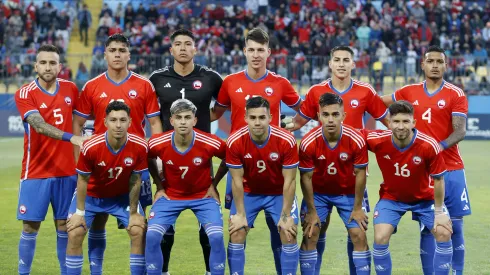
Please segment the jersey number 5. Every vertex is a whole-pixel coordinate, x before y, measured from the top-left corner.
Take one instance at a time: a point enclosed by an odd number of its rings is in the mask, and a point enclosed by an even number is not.
[[[59,107],[58,109],[54,109],[53,112],[53,116],[58,119],[55,122],[56,125],[58,125],[62,124],[64,120],[63,119],[63,115],[60,113],[58,113],[62,111],[61,110]]]

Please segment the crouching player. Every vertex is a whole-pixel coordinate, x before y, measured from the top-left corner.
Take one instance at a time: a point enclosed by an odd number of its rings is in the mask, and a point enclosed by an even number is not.
[[[354,246],[353,259],[357,274],[370,274],[371,253],[368,249],[366,234],[368,219],[363,206],[363,196],[366,184],[366,167],[368,163],[368,156],[366,144],[361,133],[353,128],[342,123],[345,117],[343,102],[340,96],[330,93],[324,93],[319,100],[319,110],[318,117],[321,125],[311,130],[301,141],[299,157],[300,159],[301,185],[304,197],[301,213],[304,236],[300,252],[300,260],[301,274],[306,275],[320,274],[319,267],[316,267],[317,257],[317,244],[320,232],[320,226],[326,222],[327,217],[335,206],[347,229]]]
[[[114,101],[106,107],[106,115],[104,123],[108,130],[103,134],[96,135],[90,140],[86,141],[82,147],[76,170],[78,174],[77,189],[70,205],[67,227],[68,231],[68,241],[66,261],[67,274],[82,274],[83,259],[82,244],[87,231],[97,214],[110,214],[122,221],[128,232],[131,239],[130,270],[132,275],[143,275],[145,271],[144,258],[145,220],[143,210],[139,204],[139,197],[141,185],[141,174],[147,171],[147,154],[148,148],[145,140],[135,135],[126,133],[131,123],[130,109],[124,102]]]
[[[197,121],[195,114],[197,109],[193,103],[186,99],[179,99],[172,104],[170,110],[171,117],[170,121],[175,130],[152,136],[149,141],[150,153],[150,158],[158,157],[162,160],[164,181],[158,178],[158,172],[151,175],[157,178],[156,182],[158,190],[155,195],[155,202],[150,211],[146,244],[146,266],[148,275],[162,274],[163,259],[160,244],[165,232],[174,225],[181,212],[187,209],[192,210],[205,230],[211,244],[210,264],[211,274],[224,275],[226,254],[224,247],[222,214],[218,194],[210,176],[211,162],[213,156],[225,159],[226,147],[224,142],[216,136],[194,129]]]
[[[440,147],[434,139],[415,129],[414,110],[412,105],[406,101],[398,101],[389,107],[390,119],[390,130],[367,132],[367,139],[368,149],[375,153],[384,181],[380,189],[380,199],[375,208],[374,217],[374,235],[373,256],[376,273],[380,275],[391,274],[392,268],[391,256],[388,248],[391,235],[395,232],[400,219],[407,211],[411,211],[433,234],[436,240],[436,251],[433,262],[435,275],[448,274],[451,264],[453,249],[451,240],[452,228],[451,221],[443,204],[444,200],[444,181],[443,176],[446,170]],[[434,187],[430,183],[431,177],[434,181]]]

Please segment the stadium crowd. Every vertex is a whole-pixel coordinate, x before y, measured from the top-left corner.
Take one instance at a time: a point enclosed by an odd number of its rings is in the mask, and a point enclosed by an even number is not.
[[[103,56],[103,42],[109,35],[120,32],[129,37],[132,44],[132,69],[144,75],[171,63],[169,35],[178,28],[190,28],[197,36],[198,63],[205,64],[224,74],[232,73],[244,69],[245,62],[242,51],[244,35],[253,27],[258,26],[270,32],[272,53],[268,67],[293,81],[307,86],[321,81],[330,75],[327,66],[329,50],[338,45],[350,45],[355,51],[357,77],[367,77],[379,91],[383,90],[384,76],[391,76],[394,82],[400,76],[403,84],[417,81],[420,75],[419,60],[421,54],[430,45],[442,46],[450,58],[447,78],[465,90],[469,94],[490,94],[490,88],[487,79],[488,52],[490,48],[490,2],[429,0],[421,1],[386,0],[382,1],[360,0],[348,1],[324,0],[266,0],[224,1],[225,5],[204,1],[152,1],[134,6],[131,1],[125,6],[117,1],[105,3],[99,15],[99,24],[96,35],[97,42],[93,50],[92,64],[80,64],[76,79],[80,82],[105,70],[106,66]],[[69,34],[75,20],[79,21],[82,41],[82,24],[91,24],[92,16],[88,10],[67,4],[63,10],[56,10],[47,1],[41,8],[31,3],[18,9],[10,9],[0,2],[0,79],[15,75],[22,80],[32,75],[32,68],[21,54],[30,54],[43,43],[53,43],[66,51]],[[72,79],[71,72],[66,71],[65,76]]]

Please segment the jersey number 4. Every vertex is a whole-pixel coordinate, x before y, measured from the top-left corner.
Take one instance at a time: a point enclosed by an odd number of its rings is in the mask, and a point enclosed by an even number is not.
[[[431,108],[428,108],[422,115],[422,120],[426,120],[428,122],[426,123],[431,123]]]

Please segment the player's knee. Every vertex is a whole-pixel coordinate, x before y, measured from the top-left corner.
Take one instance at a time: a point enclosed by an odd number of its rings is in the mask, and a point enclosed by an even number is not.
[[[67,231],[67,226],[66,228],[67,222],[66,220],[55,220],[55,225],[57,230],[62,231]]]
[[[237,243],[241,244],[245,243],[246,238],[247,234],[247,232],[245,229],[241,229],[231,234],[230,235],[230,241],[233,243]]]
[[[374,242],[377,244],[389,244],[390,234],[386,234],[385,232],[375,232],[374,235]]]
[[[440,226],[438,226],[437,230],[434,234],[435,237],[437,242],[446,242],[450,240],[451,240],[452,233],[448,230],[447,229]]]
[[[361,230],[362,229],[357,228],[349,230],[349,235],[354,245],[367,245],[367,237],[365,233]]]
[[[81,246],[85,235],[86,233],[85,229],[83,227],[79,227],[75,229],[68,232],[68,237],[69,243],[73,246]]]
[[[25,221],[23,223],[23,232],[31,234],[33,233],[37,233],[38,232],[40,228],[41,222]]]
[[[141,240],[143,239],[145,234],[145,230],[142,228],[138,226],[133,226],[128,232],[132,241]]]

